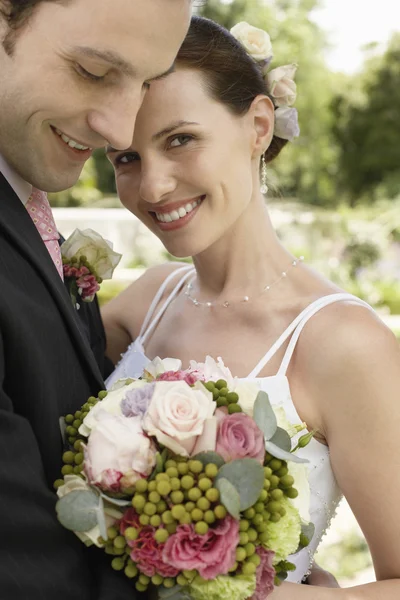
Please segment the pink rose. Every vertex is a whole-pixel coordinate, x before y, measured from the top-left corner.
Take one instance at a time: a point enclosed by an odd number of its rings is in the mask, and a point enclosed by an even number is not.
[[[113,415],[105,412],[101,415],[90,435],[85,450],[84,468],[90,484],[99,486],[103,491],[122,492],[133,486],[138,479],[150,475],[155,463],[156,448],[154,444],[142,430],[140,417],[134,417],[128,418],[121,415]]]
[[[260,564],[257,568],[256,573],[256,589],[251,599],[252,600],[263,600],[268,597],[268,595],[274,591],[274,586],[275,570],[273,566],[273,560],[275,553],[260,546],[256,548],[256,553],[260,556],[261,560]]]
[[[178,526],[176,533],[170,536],[165,544],[163,558],[165,562],[180,570],[189,570],[196,569],[204,579],[213,579],[219,575],[226,574],[236,561],[236,551],[239,541],[239,522],[227,515],[214,529],[210,528],[205,535],[198,535],[195,531],[193,525],[182,525]]]
[[[206,444],[208,450],[215,450],[215,444],[216,428],[206,427],[207,420],[214,419],[213,415],[216,407],[211,393],[206,389],[202,383],[198,382],[192,387],[183,381],[156,381],[151,402],[142,422],[143,429],[151,436],[155,436],[160,443],[177,455],[190,456],[199,440],[206,433],[211,435]]]
[[[255,458],[262,464],[264,459],[265,451],[263,434],[252,418],[242,412],[224,416],[221,420],[220,415],[219,416],[217,435],[216,452],[223,457],[225,461],[229,461],[241,458]]]

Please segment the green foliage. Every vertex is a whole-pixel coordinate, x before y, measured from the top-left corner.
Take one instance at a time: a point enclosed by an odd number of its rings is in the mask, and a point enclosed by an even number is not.
[[[340,148],[339,161],[339,181],[343,192],[347,194],[351,203],[355,204],[361,200],[372,202],[382,197],[393,198],[399,194],[400,184],[400,34],[394,34],[387,50],[382,57],[366,61],[365,70],[359,80],[355,80],[353,86],[346,86],[352,91],[337,95],[332,102],[332,111],[335,122],[333,133]]]
[[[341,537],[340,541],[323,547],[316,555],[315,559],[318,564],[329,571],[340,580],[344,578],[349,579],[368,567],[372,566],[372,562],[367,543],[356,531],[351,530]]]
[[[330,72],[323,60],[323,51],[326,46],[325,35],[312,20],[312,11],[320,4],[319,0],[272,0],[266,3],[261,0],[254,0],[250,3],[243,0],[234,0],[229,4],[216,0],[209,0],[201,10],[201,14],[218,22],[229,29],[242,19],[269,32],[273,46],[274,58],[271,67],[292,63],[298,63],[298,71],[296,75],[298,94],[295,106],[298,110],[301,133],[300,138],[286,146],[279,157],[270,167],[271,192],[276,187],[283,190],[284,195],[296,197],[302,202],[315,205],[336,205],[338,201],[335,185],[335,166],[337,155],[337,148],[333,142],[331,134],[332,118],[329,108],[338,77]]]
[[[98,187],[95,166],[93,158],[90,158],[85,164],[78,182],[71,188],[64,191],[49,194],[48,197],[50,202],[53,207],[68,207],[87,206],[93,204],[101,198],[102,194]]]

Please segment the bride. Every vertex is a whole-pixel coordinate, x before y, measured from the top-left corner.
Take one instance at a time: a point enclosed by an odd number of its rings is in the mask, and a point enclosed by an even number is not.
[[[156,356],[181,358],[184,369],[192,359],[203,363],[205,356],[221,357],[235,376],[252,380],[268,393],[272,403],[283,405],[293,422],[303,422],[318,433],[307,448],[310,464],[311,518],[317,529],[310,547],[296,555],[296,572],[270,596],[275,600],[307,600],[400,598],[400,521],[397,516],[400,493],[398,434],[400,423],[400,351],[396,339],[365,302],[343,292],[284,249],[271,225],[263,195],[266,184],[265,167],[297,132],[296,112],[291,106],[295,97],[292,65],[266,75],[271,51],[267,34],[241,23],[230,33],[210,21],[195,17],[179,54],[174,74],[152,84],[139,113],[132,146],[124,152],[108,147],[108,155],[114,167],[121,202],[157,235],[170,253],[177,257],[193,256],[193,264],[171,263],[152,268],[103,309],[110,358],[117,362],[124,354],[109,382],[140,373],[146,361]],[[316,548],[331,519],[343,492],[367,538],[374,563],[377,582],[348,589],[296,586],[307,573]]]

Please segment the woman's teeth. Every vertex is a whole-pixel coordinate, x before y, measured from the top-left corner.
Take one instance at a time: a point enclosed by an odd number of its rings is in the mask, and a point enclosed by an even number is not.
[[[158,221],[167,223],[178,220],[184,217],[200,204],[201,200],[197,200],[192,202],[180,207],[180,208],[167,213],[160,213],[156,212],[156,217]]]

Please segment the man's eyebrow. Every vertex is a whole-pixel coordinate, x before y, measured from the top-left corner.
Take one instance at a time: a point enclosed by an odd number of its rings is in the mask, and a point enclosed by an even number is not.
[[[74,52],[75,52],[89,58],[98,59],[108,63],[118,69],[126,75],[130,77],[137,77],[137,73],[133,66],[114,51],[108,50],[101,50],[85,46],[78,46],[73,48]],[[154,81],[167,76],[174,70],[174,63],[168,70],[161,74],[148,79],[148,81]]]
[[[200,124],[196,122],[187,121],[183,120],[180,120],[176,122],[158,132],[152,136],[152,141],[156,141],[165,136],[171,133],[177,129],[184,126],[195,126]]]
[[[123,73],[132,77],[137,76],[135,69],[126,61],[120,56],[116,53],[110,50],[101,50],[90,47],[84,46],[78,46],[73,48],[74,52],[75,52],[89,58],[98,59],[108,63],[122,71]]]

